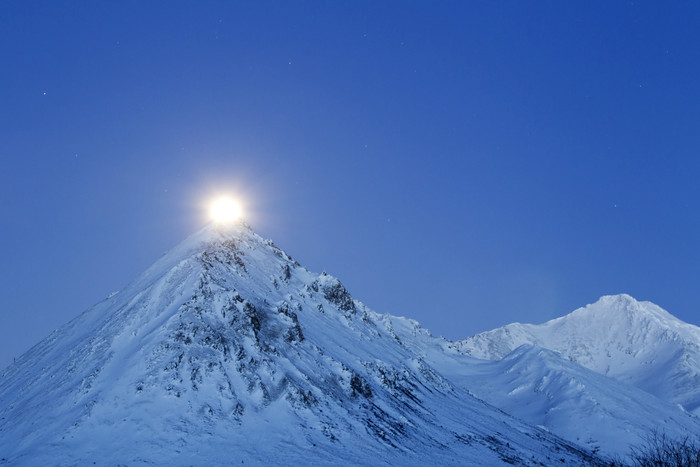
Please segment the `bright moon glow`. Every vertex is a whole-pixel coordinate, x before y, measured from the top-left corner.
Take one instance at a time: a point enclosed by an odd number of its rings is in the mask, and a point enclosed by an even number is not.
[[[213,220],[218,223],[222,223],[231,222],[237,220],[242,214],[240,206],[235,200],[228,198],[221,198],[212,203],[210,210],[210,214]]]

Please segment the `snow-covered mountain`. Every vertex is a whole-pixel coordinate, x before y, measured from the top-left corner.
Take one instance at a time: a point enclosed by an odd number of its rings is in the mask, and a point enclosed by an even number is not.
[[[552,350],[569,360],[603,375],[637,387],[666,401],[682,406],[686,410],[700,416],[700,328],[681,321],[653,303],[637,301],[625,294],[603,297],[597,302],[577,310],[567,315],[539,325],[515,323],[468,338],[455,344],[459,351],[476,357],[495,360],[502,358],[521,345],[528,344]]]
[[[262,239],[241,222],[226,226],[207,226],[168,253],[126,288],[104,300],[43,340],[0,374],[0,461],[15,465],[153,464],[164,465],[296,464],[388,464],[489,465],[508,463],[528,465],[595,465],[601,460],[581,447],[513,417],[474,396],[458,377],[460,368],[476,360],[455,350],[450,342],[432,336],[411,320],[376,314],[352,297],[338,280],[328,275],[310,273],[270,242]]]
[[[597,452],[622,458],[628,455],[631,447],[639,444],[646,436],[655,431],[665,434],[672,439],[681,438],[691,433],[700,433],[700,419],[640,389],[601,375],[563,358],[555,352],[526,344],[519,347],[502,359],[496,361],[482,360],[470,361],[457,357],[453,361],[443,357],[435,364],[438,371],[446,369],[455,384],[468,389],[478,397],[531,424],[544,427],[562,437]]]

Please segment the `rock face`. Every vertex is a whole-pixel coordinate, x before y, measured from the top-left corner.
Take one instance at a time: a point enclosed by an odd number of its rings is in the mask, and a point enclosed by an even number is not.
[[[107,298],[46,338],[2,372],[0,380],[0,463],[35,465],[115,464],[202,465],[315,463],[489,465],[501,463],[532,465],[595,465],[600,460],[585,449],[510,416],[475,397],[463,384],[455,384],[453,370],[474,359],[457,353],[447,341],[432,336],[411,320],[374,313],[351,296],[341,282],[329,275],[309,272],[269,241],[263,240],[242,223],[207,227],[173,249],[122,291]],[[462,361],[438,370],[440,353]]]
[[[456,343],[455,348],[464,353],[475,357],[495,360],[500,359],[521,345],[528,344],[552,350],[570,361],[606,376],[637,387],[670,403],[680,405],[689,412],[700,416],[700,328],[679,320],[653,303],[637,301],[625,294],[603,297],[597,302],[541,325],[515,323],[480,334]]]

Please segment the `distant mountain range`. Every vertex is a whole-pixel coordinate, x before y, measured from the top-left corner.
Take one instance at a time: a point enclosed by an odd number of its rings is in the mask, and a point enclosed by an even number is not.
[[[597,303],[540,326],[514,324],[458,342],[435,337],[412,320],[376,313],[352,297],[339,280],[324,273],[311,273],[268,240],[262,239],[243,222],[205,227],[169,252],[127,287],[94,306],[43,340],[0,373],[0,463],[19,465],[267,465],[309,464],[553,465],[605,465],[610,456],[620,455],[654,427],[674,436],[700,432],[698,382],[700,329],[679,321],[653,304],[636,302],[629,296],[604,297]]]

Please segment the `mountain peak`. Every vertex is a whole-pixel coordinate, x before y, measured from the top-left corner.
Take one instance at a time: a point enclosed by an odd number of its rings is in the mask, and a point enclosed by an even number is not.
[[[181,259],[184,256],[190,255],[202,250],[208,245],[219,243],[228,240],[245,237],[256,237],[262,241],[262,238],[257,235],[248,224],[241,220],[224,223],[211,222],[188,237],[166,253],[165,256],[176,256]]]
[[[575,316],[582,313],[598,313],[612,315],[616,315],[622,313],[645,313],[649,307],[657,307],[649,302],[640,302],[630,295],[623,293],[622,294],[606,295],[601,297],[595,302],[578,309],[573,312],[558,319],[566,319],[571,316]]]
[[[649,326],[655,326],[670,329],[683,328],[684,323],[654,303],[646,301],[639,301],[627,294],[620,294],[603,296],[594,303],[578,309],[568,315],[552,320],[552,323],[569,320],[576,320],[586,315],[593,317],[600,323],[625,322],[624,326],[629,330],[634,329],[635,323],[644,322]]]
[[[609,304],[618,304],[626,306],[641,303],[630,295],[625,293],[621,293],[619,294],[605,295],[599,298],[596,303]]]

